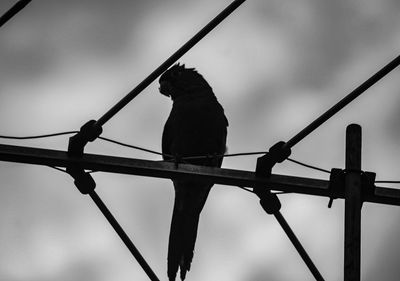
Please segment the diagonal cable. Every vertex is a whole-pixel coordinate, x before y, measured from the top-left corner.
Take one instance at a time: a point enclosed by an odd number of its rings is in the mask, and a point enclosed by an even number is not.
[[[324,279],[315,265],[298,239],[281,213],[281,212],[277,211],[274,215],[280,225],[288,237],[307,266],[314,277],[316,281],[324,281]]]
[[[123,242],[128,249],[135,258],[147,275],[152,281],[159,281],[158,277],[156,276],[154,272],[140,253],[118,222],[95,191],[93,190],[89,195],[111,225]]]
[[[164,62],[147,77],[140,83],[129,93],[110,109],[101,117],[97,121],[95,125],[100,127],[106,123],[109,120],[138,95],[146,88],[175,62],[179,59],[224,20],[232,13],[242,4],[246,1],[244,0],[235,0],[229,5],[197,33],[180,48],[174,53]]]
[[[359,86],[341,100],[312,122],[296,135],[289,140],[284,146],[287,148],[291,148],[324,123],[342,109],[363,93],[376,83],[393,70],[400,65],[400,55],[399,55]]]
[[[13,6],[4,14],[0,17],[0,27],[1,27],[19,12],[28,4],[32,1],[30,0],[20,0]]]

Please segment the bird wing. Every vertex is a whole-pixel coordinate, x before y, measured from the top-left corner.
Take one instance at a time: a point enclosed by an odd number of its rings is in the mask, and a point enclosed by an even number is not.
[[[190,99],[184,102],[174,103],[173,108],[164,128],[162,142],[162,147],[163,153],[181,157],[220,154],[225,153],[227,130],[228,123],[222,108],[215,98],[207,98]],[[185,278],[186,272],[190,270],[191,261],[192,261],[200,213],[203,208],[210,190],[214,183],[211,182],[189,179],[183,180],[174,180],[175,198],[169,241],[168,254],[168,272],[169,280],[174,280],[179,267],[182,281]],[[194,164],[220,167],[222,163],[222,158],[209,158],[205,159],[197,159],[187,160],[187,162]]]

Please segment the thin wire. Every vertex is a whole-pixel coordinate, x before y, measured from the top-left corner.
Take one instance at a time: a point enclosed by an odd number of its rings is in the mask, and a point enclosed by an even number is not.
[[[241,189],[250,193],[254,194],[255,193],[251,190],[245,187],[241,186],[235,186]]]
[[[330,174],[331,172],[328,170],[314,166],[307,164],[304,163],[290,158],[287,158],[287,160],[302,166],[312,169],[316,170]]]
[[[265,151],[261,151],[257,152],[245,152],[241,153],[225,154],[217,154],[213,155],[213,154],[208,155],[194,156],[182,157],[183,160],[193,160],[202,159],[219,158],[223,158],[232,157],[243,156],[258,155],[268,153]]]
[[[60,168],[53,166],[47,166],[49,167],[56,170],[60,171],[64,173],[67,173],[66,170],[64,170]]]
[[[29,136],[12,136],[0,135],[0,138],[5,139],[24,140],[31,139],[35,139],[53,137],[62,135],[75,134],[79,132],[77,131],[65,131],[67,132],[63,132],[48,134]],[[98,138],[112,143],[131,148],[143,151],[150,153],[156,154],[161,156],[172,157],[172,156],[167,154],[140,147],[124,143],[108,138],[99,136]]]
[[[375,181],[375,183],[387,183],[400,184],[400,181],[392,181],[382,180],[378,180],[380,181]]]
[[[258,155],[265,154],[268,152],[266,151],[261,151],[257,152],[248,152],[240,153],[226,154],[222,156],[224,157],[232,157],[241,156]]]
[[[181,159],[187,160],[202,159],[213,158],[232,157],[241,156],[258,155],[268,153],[265,151],[259,151],[257,152],[251,152],[237,153],[229,154],[221,155],[223,154],[217,155],[196,156],[184,157]],[[330,174],[331,172],[328,170],[318,167],[311,165],[295,160],[291,158],[287,158],[287,160],[299,165],[312,169],[320,171],[326,173]]]
[[[204,155],[198,156],[193,156],[183,157],[178,160],[188,160],[204,159],[217,158],[221,158],[243,156],[258,155],[268,153],[265,151],[257,151],[255,152],[247,152],[227,154]],[[168,158],[171,158],[171,161],[175,161],[174,156],[156,151],[133,145],[114,140],[109,138],[99,136],[98,138],[102,140],[122,146],[154,154]],[[62,132],[50,134],[37,135],[33,136],[24,136],[20,137],[14,136],[8,136],[0,135],[0,138],[9,139],[15,139],[20,140],[33,139],[53,137],[63,135],[79,133],[76,131],[65,131],[67,132]],[[326,173],[330,173],[330,171],[325,169],[310,165],[287,157],[287,160],[299,165]],[[400,183],[395,181],[386,181],[380,183]]]
[[[47,134],[31,136],[24,136],[20,137],[16,136],[10,136],[0,135],[0,138],[5,139],[23,140],[30,139],[35,139],[53,137],[63,135],[79,133],[76,131],[67,131],[65,132],[55,133],[51,134]]]
[[[273,194],[277,195],[290,194],[294,192],[282,191],[276,191],[272,192]],[[255,194],[254,191],[249,188],[247,188],[243,186],[235,186],[241,189],[250,193]]]
[[[276,191],[272,193],[278,195],[285,194],[290,194],[294,192],[284,191]]]
[[[66,170],[59,168],[55,166],[46,166],[48,167],[59,171],[64,173],[69,174]],[[86,172],[89,173],[89,174],[99,172],[95,170],[91,170]]]
[[[107,138],[99,136],[98,138],[102,140],[116,144],[122,146],[135,149],[158,155],[166,157],[172,157],[174,156],[170,155],[152,150],[141,147],[128,144],[122,142]]]

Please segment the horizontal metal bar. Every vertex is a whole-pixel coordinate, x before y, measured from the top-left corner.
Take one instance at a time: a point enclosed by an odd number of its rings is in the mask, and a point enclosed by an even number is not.
[[[127,174],[152,177],[167,178],[197,177],[201,179],[205,178],[219,184],[225,185],[244,186],[251,187],[255,185],[265,186],[274,190],[279,190],[287,192],[295,192],[314,195],[329,196],[328,186],[330,182],[321,180],[279,175],[273,175],[269,178],[257,177],[254,172],[246,171],[185,164],[180,164],[177,166],[174,162],[154,161],[110,156],[90,154],[84,154],[82,158],[72,157],[68,156],[66,152],[62,151],[36,148],[6,145],[0,144],[0,161],[6,161],[49,166],[64,167],[73,164],[79,164],[85,169],[105,172]]]
[[[0,144],[0,161],[16,162],[21,163],[61,167],[67,167],[68,165],[79,164],[85,169],[105,172],[136,175],[142,176],[174,179],[179,178],[195,177],[210,180],[218,184],[226,185],[250,187],[261,186],[274,190],[295,193],[331,197],[332,193],[329,189],[329,181],[325,180],[274,174],[272,174],[270,178],[257,176],[254,172],[248,171],[201,166],[186,164],[178,164],[162,161],[154,161],[128,158],[93,154],[84,154],[82,158],[72,157],[68,156],[66,152],[62,151]],[[400,206],[400,190],[387,188],[375,187],[375,194],[368,195],[364,198],[368,202],[396,205]],[[338,198],[344,198],[344,194],[334,194]]]
[[[367,202],[380,203],[382,204],[395,205],[399,206],[400,194],[400,190],[398,189],[389,188],[383,187],[375,187],[374,194],[365,196],[364,199]]]

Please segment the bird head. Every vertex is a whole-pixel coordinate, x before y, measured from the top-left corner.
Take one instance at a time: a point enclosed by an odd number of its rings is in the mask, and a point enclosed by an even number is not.
[[[180,65],[181,64],[177,63],[161,75],[159,81],[160,86],[159,89],[160,93],[168,97],[171,97],[173,101],[178,97],[185,95],[189,95],[195,93],[199,93],[199,91],[206,91],[211,90],[211,88],[204,78],[193,68],[185,68],[184,64]]]

